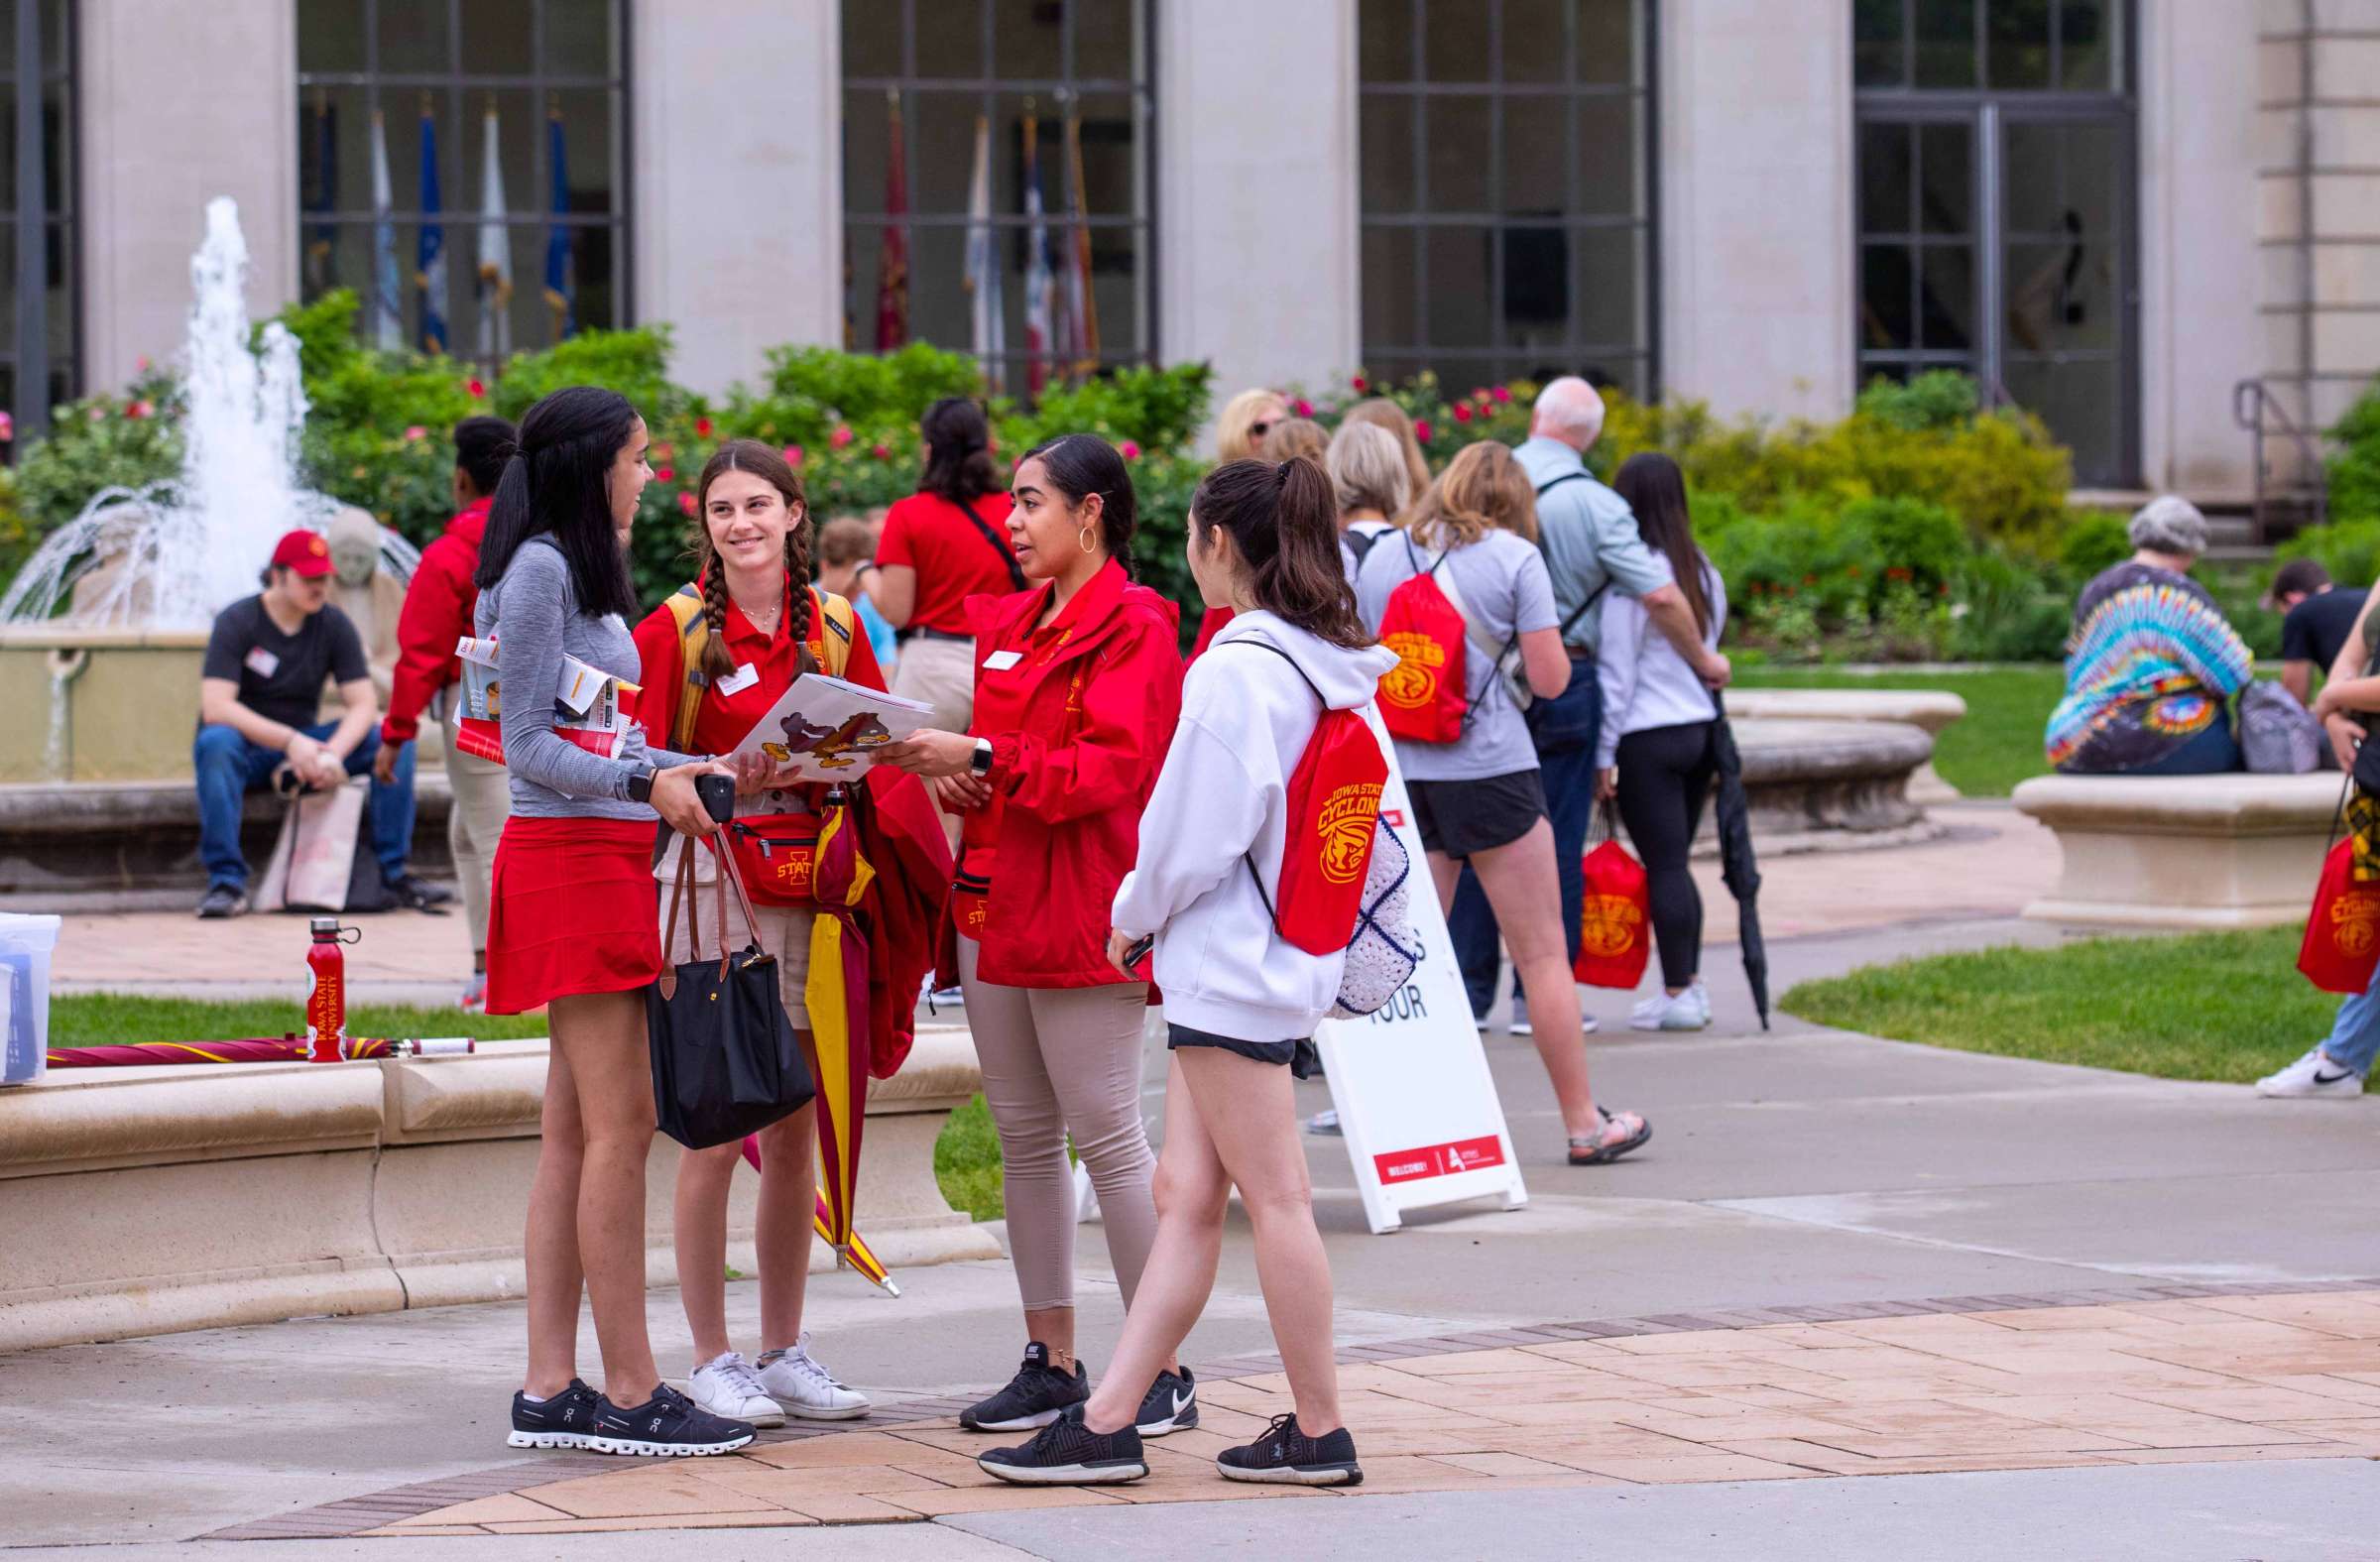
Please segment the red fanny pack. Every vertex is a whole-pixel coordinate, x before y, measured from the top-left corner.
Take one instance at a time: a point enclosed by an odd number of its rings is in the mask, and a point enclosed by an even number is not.
[[[748,895],[755,903],[774,905],[808,905],[816,902],[816,867],[823,820],[814,813],[786,813],[735,819],[726,829],[731,850]]]
[[[1468,704],[1465,622],[1433,577],[1436,569],[1445,562],[1443,553],[1437,562],[1394,587],[1385,604],[1378,635],[1379,643],[1397,654],[1400,662],[1378,682],[1378,699],[1384,723],[1393,736],[1420,743],[1451,744],[1462,738]]]
[[[1314,956],[1345,951],[1355,930],[1374,845],[1380,798],[1388,772],[1387,762],[1368,723],[1354,710],[1332,709],[1292,658],[1271,643],[1250,638],[1250,642],[1288,660],[1325,708],[1286,785],[1285,844],[1273,913],[1274,926],[1284,940]]]

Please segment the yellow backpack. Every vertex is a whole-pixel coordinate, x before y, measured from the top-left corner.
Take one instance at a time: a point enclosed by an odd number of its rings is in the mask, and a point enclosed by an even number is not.
[[[684,584],[666,600],[680,638],[682,678],[671,725],[671,749],[690,754],[694,721],[708,682],[700,670],[702,655],[710,633],[700,592],[693,583]],[[812,587],[811,640],[807,644],[822,671],[832,676],[841,676],[847,664],[855,628],[855,611],[846,598]]]

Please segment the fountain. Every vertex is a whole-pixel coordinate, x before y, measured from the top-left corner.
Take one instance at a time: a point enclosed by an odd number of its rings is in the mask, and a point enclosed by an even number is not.
[[[188,733],[206,631],[220,608],[256,589],[257,573],[281,533],[296,525],[321,526],[338,505],[297,485],[296,457],[306,409],[296,339],[276,320],[253,337],[244,295],[250,261],[234,200],[219,196],[205,207],[205,237],[189,266],[194,299],[187,332],[183,469],[177,477],[135,490],[108,488],[44,542],[0,599],[0,713],[17,740],[0,746],[0,782],[158,780],[188,775]],[[400,536],[383,530],[383,564],[408,579],[418,555]]]

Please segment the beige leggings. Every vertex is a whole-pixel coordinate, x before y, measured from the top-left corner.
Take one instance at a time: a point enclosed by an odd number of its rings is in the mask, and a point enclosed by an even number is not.
[[[485,949],[493,857],[510,810],[509,774],[505,768],[448,747],[445,762],[451,792],[447,836],[460,885],[473,951]]]
[[[1072,1307],[1076,1206],[1066,1142],[1070,1136],[1096,1189],[1112,1260],[1129,1309],[1156,1234],[1152,1184],[1155,1161],[1140,1111],[1146,987],[1136,983],[1073,989],[1024,989],[985,983],[976,976],[978,944],[963,936],[958,942],[967,1016],[978,1052],[985,1094],[1001,1141],[1009,1237],[1024,1310]]]

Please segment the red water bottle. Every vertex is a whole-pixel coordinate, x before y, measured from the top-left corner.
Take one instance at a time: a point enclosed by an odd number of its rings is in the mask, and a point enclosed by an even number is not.
[[[342,928],[336,916],[310,918],[311,941],[306,960],[315,980],[306,1007],[309,1062],[340,1062],[346,1041],[342,932],[361,932]]]

